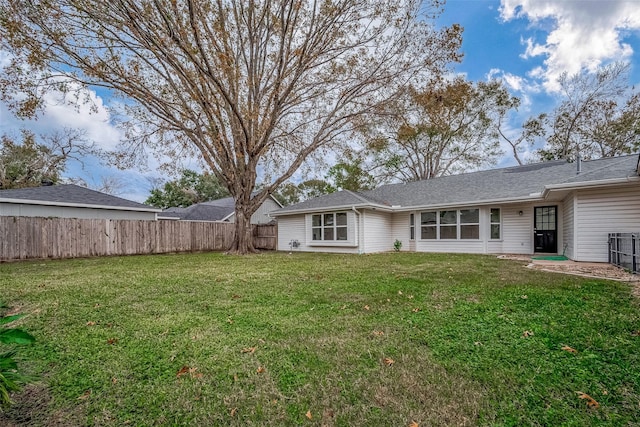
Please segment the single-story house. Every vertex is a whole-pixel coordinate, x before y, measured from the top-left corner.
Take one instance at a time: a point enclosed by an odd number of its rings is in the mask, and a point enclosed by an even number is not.
[[[0,216],[49,217],[93,219],[156,220],[156,216],[161,210],[139,203],[72,184],[61,184],[19,189],[0,190]]]
[[[211,221],[234,222],[235,214],[235,200],[231,197],[224,198],[200,203],[189,206],[185,208],[175,207],[165,209],[159,217],[159,219],[192,221]],[[252,224],[266,224],[272,222],[273,218],[269,216],[269,212],[283,207],[273,196],[269,196],[252,216],[251,221]]]
[[[640,191],[639,160],[637,154],[589,161],[554,161],[461,174],[408,183],[386,185],[370,191],[359,192],[343,191],[311,199],[270,213],[278,219],[278,250],[291,250],[350,253],[368,253],[394,250],[394,241],[401,241],[403,251],[496,254],[563,254],[572,260],[602,262],[608,261],[608,232],[640,232]]]

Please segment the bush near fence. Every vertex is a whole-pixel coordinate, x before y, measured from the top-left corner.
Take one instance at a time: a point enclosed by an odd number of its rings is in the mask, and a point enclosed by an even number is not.
[[[49,258],[65,258],[182,252],[223,251],[228,249],[232,242],[235,224],[221,222],[161,221],[90,219],[25,217],[0,217],[0,261]],[[253,225],[254,245],[257,249],[275,250],[277,246],[277,225]]]

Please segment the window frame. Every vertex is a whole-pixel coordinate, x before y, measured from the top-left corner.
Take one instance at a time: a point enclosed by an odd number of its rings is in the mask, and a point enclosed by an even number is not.
[[[501,208],[489,208],[489,240],[496,241],[502,240],[502,215]],[[492,215],[493,211],[498,211],[498,222],[494,222]],[[493,229],[494,225],[498,227],[498,237],[493,237]]]
[[[349,244],[349,221],[348,212],[342,211],[338,212],[329,212],[315,213],[310,215],[311,219],[311,232],[310,239],[311,245],[318,244],[328,243]],[[316,232],[318,232],[319,238],[316,239]],[[343,234],[345,238],[338,238]],[[328,235],[333,238],[327,239],[327,234]],[[319,221],[315,222],[317,218]]]
[[[458,209],[458,214],[459,240],[480,240],[480,208],[471,208],[469,209]],[[473,238],[463,238],[463,227],[474,227],[476,231],[477,237]],[[462,222],[463,218],[463,211],[471,212],[475,211],[477,219],[476,222]]]
[[[414,241],[415,239],[415,215],[414,213],[410,213],[409,220],[410,237],[409,239],[410,241]]]
[[[481,235],[480,229],[481,221],[481,208],[450,209],[423,211],[420,212],[420,241],[481,241]],[[462,238],[462,227],[475,227],[477,237],[473,238]],[[471,212],[475,211],[477,216],[477,222],[462,222],[462,212]],[[452,212],[455,212],[455,223],[452,222]],[[432,218],[424,218],[428,215],[432,217],[435,216],[435,223]],[[450,236],[455,229],[455,238]],[[450,237],[443,237],[443,230],[445,235]],[[425,237],[428,234],[434,237]]]

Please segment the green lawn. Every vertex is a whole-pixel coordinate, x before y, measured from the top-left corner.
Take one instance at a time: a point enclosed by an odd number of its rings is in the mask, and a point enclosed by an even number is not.
[[[15,310],[29,314],[17,325],[37,336],[36,345],[21,348],[22,365],[37,381],[16,398],[16,406],[3,418],[19,425],[197,425],[340,425],[344,426],[473,425],[640,425],[640,305],[627,284],[528,270],[519,262],[480,256],[442,254],[409,254],[349,255],[268,253],[246,257],[213,254],[126,257],[0,264],[0,299]],[[578,392],[589,394],[600,406],[591,408]]]

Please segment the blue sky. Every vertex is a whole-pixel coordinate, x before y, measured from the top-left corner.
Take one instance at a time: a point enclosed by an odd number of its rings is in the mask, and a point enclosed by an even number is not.
[[[462,63],[455,65],[455,72],[464,74],[470,80],[475,81],[496,78],[502,79],[514,95],[520,97],[523,102],[518,112],[513,115],[510,125],[516,130],[525,119],[538,113],[552,111],[558,99],[556,80],[562,72],[573,74],[585,69],[591,70],[616,60],[628,62],[631,66],[630,85],[640,85],[640,0],[447,0],[444,11],[437,21],[439,25],[461,24],[464,28],[462,49],[464,56]],[[515,164],[514,159],[507,154],[498,163],[502,166]]]
[[[631,63],[631,84],[640,85],[640,0],[447,0],[443,14],[437,19],[437,25],[441,26],[459,23],[464,27],[462,50],[464,54],[463,62],[454,66],[454,72],[464,74],[471,82],[490,78],[501,78],[513,93],[524,101],[510,124],[515,130],[528,117],[539,112],[552,110],[556,101],[556,79],[562,72],[575,73],[583,69],[592,69],[619,59]],[[25,126],[39,133],[67,126],[85,129],[89,137],[102,147],[113,148],[122,134],[112,124],[108,112],[102,105],[111,102],[103,91],[92,95],[99,106],[97,114],[82,106],[77,110],[52,99],[46,112],[37,122],[21,123],[0,104],[0,133],[10,132]],[[147,176],[164,176],[150,164],[150,171],[121,171],[103,166],[88,158],[83,170],[78,164],[71,165],[68,175],[79,176],[91,185],[99,185],[102,176],[116,176],[125,186],[119,196],[142,202],[148,196],[150,187]],[[515,164],[514,160],[507,154],[499,161],[501,166]],[[0,51],[0,66],[4,60]]]

